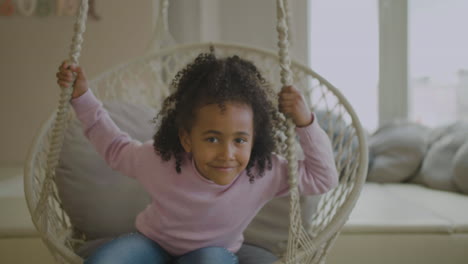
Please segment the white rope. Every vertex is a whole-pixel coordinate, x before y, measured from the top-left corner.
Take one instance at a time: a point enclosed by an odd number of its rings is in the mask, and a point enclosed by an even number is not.
[[[296,158],[296,141],[295,126],[291,118],[287,118],[285,125],[287,128],[286,134],[287,138],[287,150],[286,157],[288,161],[288,167],[290,191],[290,225],[286,255],[286,263],[297,263],[297,249],[301,248],[306,254],[308,259],[310,254],[315,253],[316,248],[309,236],[303,227],[302,223],[299,192],[297,184],[297,174],[298,166]],[[289,10],[286,9],[288,5],[287,0],[277,0],[277,16],[278,20],[277,24],[279,53],[281,82],[283,86],[290,86],[293,82],[291,68],[290,70],[291,60],[289,54],[288,21],[290,21],[289,14]]]
[[[47,154],[47,160],[46,175],[42,186],[38,205],[31,216],[37,220],[40,216],[47,202],[48,195],[51,191],[52,185],[55,178],[55,170],[57,166],[63,142],[64,134],[67,124],[66,119],[68,115],[70,106],[69,103],[73,90],[72,84],[71,86],[61,90],[59,104],[55,121],[51,136],[51,140],[49,152]],[[74,30],[74,35],[73,37],[69,55],[69,62],[73,64],[78,64],[78,59],[80,55],[83,38],[82,36],[85,30],[88,10],[88,0],[82,0],[75,23]]]
[[[168,22],[168,15],[169,1],[167,0],[160,0],[161,2],[161,8],[160,6],[161,12],[161,16],[163,28],[165,31],[169,31]]]
[[[288,38],[289,44],[291,47],[293,44],[293,29],[291,13],[290,3],[289,1],[285,1],[283,5],[284,5],[284,8],[286,16],[286,23],[288,30],[287,34]]]
[[[159,51],[162,48],[166,46],[171,46],[175,44],[175,41],[169,31],[168,16],[169,4],[169,0],[154,0],[152,5],[156,6],[155,1],[158,1],[159,5],[158,6],[158,14],[151,39],[147,48],[146,47],[146,52],[150,53]]]

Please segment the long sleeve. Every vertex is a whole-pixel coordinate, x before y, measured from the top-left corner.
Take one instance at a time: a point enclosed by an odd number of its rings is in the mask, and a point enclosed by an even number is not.
[[[91,90],[89,90],[81,96],[72,100],[71,104],[75,112],[83,127],[84,133],[87,138],[94,146],[97,151],[105,160],[110,167],[123,173],[128,176],[136,178],[135,172],[138,167],[141,160],[142,148],[142,143],[132,139],[129,135],[121,131],[112,120],[100,101],[95,97]]]
[[[310,195],[325,193],[338,185],[338,176],[333,153],[331,143],[327,135],[320,127],[315,117],[314,121],[308,126],[300,128],[296,128],[296,132],[299,137],[299,141],[304,153],[304,159],[298,161],[298,183],[301,194]],[[288,178],[287,174],[288,170],[288,166],[287,162],[284,158],[276,156],[274,161],[274,170],[279,171],[282,175],[274,175],[279,179],[276,187],[278,191],[274,196],[283,196],[287,194],[289,190]]]

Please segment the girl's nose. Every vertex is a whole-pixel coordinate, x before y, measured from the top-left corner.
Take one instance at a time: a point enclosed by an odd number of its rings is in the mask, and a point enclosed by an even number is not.
[[[235,154],[234,147],[230,144],[224,144],[221,149],[219,153],[219,157],[225,160],[229,160],[234,158],[234,152]]]

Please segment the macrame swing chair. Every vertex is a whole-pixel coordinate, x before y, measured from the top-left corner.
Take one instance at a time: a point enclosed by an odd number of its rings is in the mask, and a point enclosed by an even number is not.
[[[286,157],[289,164],[290,204],[290,225],[287,249],[282,258],[275,263],[324,263],[327,254],[353,209],[364,183],[367,172],[367,147],[364,133],[358,118],[350,104],[336,88],[319,75],[307,67],[296,62],[291,62],[288,51],[288,27],[289,13],[287,9],[287,0],[277,0],[277,23],[279,56],[269,51],[241,45],[216,43],[204,43],[183,45],[157,50],[151,50],[144,56],[118,66],[102,74],[90,82],[95,95],[102,100],[110,100],[122,98],[130,102],[153,107],[160,105],[163,99],[170,94],[170,83],[173,76],[200,53],[206,52],[213,46],[218,57],[237,55],[253,62],[261,71],[265,79],[270,83],[293,84],[302,91],[312,110],[322,112],[320,123],[327,133],[334,149],[336,165],[340,176],[339,186],[322,196],[312,220],[306,227],[302,224],[296,176],[297,169],[295,132],[293,122],[277,113],[283,119],[275,125],[277,144],[276,152]],[[38,133],[31,147],[25,169],[25,193],[29,210],[33,221],[43,241],[58,263],[82,263],[83,259],[75,253],[77,245],[83,244],[82,237],[78,237],[69,217],[62,205],[55,180],[57,166],[66,128],[71,114],[69,103],[73,87],[61,91],[58,108],[44,124]],[[88,0],[82,0],[77,16],[69,61],[78,65],[88,8]],[[170,40],[167,36],[168,32],[167,20],[168,0],[161,0],[158,20],[152,42],[164,47],[163,39]]]

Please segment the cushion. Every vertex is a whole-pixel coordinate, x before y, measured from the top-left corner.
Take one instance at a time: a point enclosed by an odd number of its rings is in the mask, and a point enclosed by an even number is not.
[[[451,235],[464,233],[464,234],[468,235],[468,210],[464,210],[468,204],[468,195],[457,193],[431,189],[420,185],[412,184],[386,184],[381,186],[392,195],[396,196],[403,200],[407,204],[411,206],[416,207],[433,212],[434,216],[446,222],[447,229],[447,233]],[[429,221],[431,219],[427,218],[425,221]]]
[[[459,190],[455,184],[453,172],[454,168],[454,159],[455,155],[462,144],[468,141],[468,134],[465,129],[460,131],[456,131],[446,135],[442,136],[442,138],[433,143],[427,153],[422,166],[419,177],[422,179],[424,185],[437,190],[453,191],[455,192]]]
[[[454,157],[453,164],[453,180],[457,188],[462,192],[466,194],[468,194],[468,141],[467,141],[459,148]]]
[[[376,234],[415,233],[450,233],[453,227],[452,221],[448,220],[444,215],[429,209],[428,207],[419,205],[389,190],[387,186],[397,186],[409,191],[414,190],[413,194],[419,191],[426,190],[429,195],[422,196],[427,198],[432,193],[438,192],[415,184],[387,183],[382,183],[366,182],[361,192],[360,197],[350,215],[349,219],[345,224],[341,234],[355,234],[372,233]],[[428,199],[427,202],[432,202],[432,199]],[[466,201],[461,199],[460,203]]]
[[[453,123],[453,124],[440,126],[433,129],[431,131],[428,138],[428,142],[430,146],[441,139],[445,136],[453,133],[458,131],[462,131],[463,130],[468,131],[468,122],[464,121],[460,121]]]
[[[135,230],[134,224],[136,215],[149,203],[150,199],[138,182],[111,169],[107,165],[84,135],[79,121],[73,116],[65,133],[65,139],[56,173],[58,190],[64,208],[68,215],[73,226],[80,230],[90,239],[114,236]],[[117,101],[112,102],[104,102],[105,107],[114,121],[121,129],[137,140],[144,141],[151,139],[155,129],[151,121],[155,115],[156,111],[148,107]]]
[[[404,121],[396,121],[383,126],[372,135],[369,140],[369,147],[373,157],[370,166],[368,174],[368,181],[377,182],[402,182],[409,179],[416,174],[420,166],[427,148],[427,138],[429,134],[429,128],[418,124]]]

